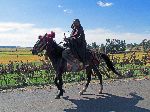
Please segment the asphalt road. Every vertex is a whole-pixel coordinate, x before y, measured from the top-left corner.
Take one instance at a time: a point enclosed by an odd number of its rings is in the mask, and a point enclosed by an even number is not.
[[[0,94],[0,112],[150,112],[150,80],[119,80],[115,81],[105,81],[104,83],[104,87],[103,94],[98,94],[99,85],[95,82],[96,83],[92,82],[86,92],[81,97],[79,94],[80,89],[84,86],[76,83],[74,84],[67,85],[64,87],[66,91],[63,98],[59,99],[54,99],[56,94],[57,94],[57,90],[55,87],[47,86],[43,88],[27,87],[22,89],[18,89],[5,91],[1,91]]]

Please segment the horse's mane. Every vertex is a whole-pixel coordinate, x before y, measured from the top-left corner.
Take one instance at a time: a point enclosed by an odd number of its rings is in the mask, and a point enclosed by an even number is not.
[[[52,45],[51,46],[53,50],[50,52],[53,52],[53,54],[55,57],[56,58],[61,58],[62,56],[62,52],[64,49],[64,48],[56,43],[57,42],[53,40],[52,44],[51,42]]]

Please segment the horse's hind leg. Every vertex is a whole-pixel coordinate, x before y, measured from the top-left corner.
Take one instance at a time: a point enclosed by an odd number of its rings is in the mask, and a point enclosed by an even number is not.
[[[91,80],[91,77],[92,71],[90,67],[87,67],[86,70],[87,78],[87,82],[85,86],[79,93],[81,96],[85,91],[86,93],[86,89],[87,89],[89,84]]]
[[[100,73],[97,66],[95,65],[94,64],[93,69],[94,71],[98,77],[98,78],[100,81],[100,87],[99,94],[101,94],[103,89],[103,88],[102,75]]]

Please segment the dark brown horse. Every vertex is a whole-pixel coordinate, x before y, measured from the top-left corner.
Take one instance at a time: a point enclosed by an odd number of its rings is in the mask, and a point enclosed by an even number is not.
[[[65,49],[54,41],[53,38],[47,38],[46,35],[44,37],[37,41],[33,48],[32,53],[33,54],[35,55],[43,51],[44,50],[46,50],[48,56],[51,61],[55,71],[56,71],[55,84],[57,87],[59,91],[59,93],[56,97],[56,99],[59,99],[61,95],[62,96],[63,96],[64,90],[62,87],[63,85],[63,81],[62,77],[63,73],[68,72],[74,71],[75,72],[86,69],[87,78],[87,82],[85,86],[81,92],[80,90],[80,95],[84,93],[82,92],[85,92],[91,80],[91,75],[93,70],[94,71],[98,77],[100,81],[100,88],[99,93],[102,93],[103,87],[102,80],[102,76],[99,71],[99,64],[101,59],[103,59],[106,63],[108,68],[110,69],[116,74],[121,77],[121,76],[115,69],[112,63],[109,58],[106,54],[98,53],[96,53],[90,50],[87,50],[86,55],[87,55],[88,65],[89,66],[83,67],[82,64],[78,61],[77,60],[78,64],[72,66],[71,64],[70,67],[66,60],[62,57],[62,53]],[[73,68],[77,68],[73,66],[76,66],[80,69],[75,69]],[[81,66],[77,66],[79,65],[81,65]]]

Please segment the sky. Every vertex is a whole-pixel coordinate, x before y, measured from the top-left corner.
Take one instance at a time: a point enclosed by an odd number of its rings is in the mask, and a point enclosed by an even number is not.
[[[34,46],[34,45],[37,40],[39,35],[43,35],[50,32],[51,30],[55,31],[56,35],[55,39],[57,43],[58,42],[63,41],[64,35],[63,37],[64,32],[69,37],[71,31],[70,27],[74,19],[80,19],[81,24],[84,28],[86,39],[88,44],[95,42],[98,44],[105,44],[106,39],[115,39],[126,40],[126,43],[140,43],[144,39],[150,39],[150,0],[0,0],[0,46],[15,46],[30,47]]]

